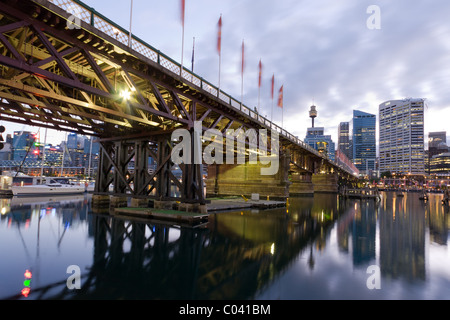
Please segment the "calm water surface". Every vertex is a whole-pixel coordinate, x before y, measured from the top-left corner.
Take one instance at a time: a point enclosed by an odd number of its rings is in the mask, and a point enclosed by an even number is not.
[[[288,208],[262,211],[256,210],[211,214],[209,223],[205,227],[194,228],[176,227],[143,220],[109,216],[91,208],[91,195],[56,198],[17,198],[1,200],[0,241],[0,299],[250,299],[281,300],[304,299],[450,299],[449,210],[441,205],[442,195],[431,195],[428,203],[420,202],[418,194],[412,193],[397,199],[394,193],[383,193],[382,201],[376,205],[373,201],[341,200],[335,195],[317,195],[313,198],[290,199]],[[81,271],[81,289],[72,291],[67,288],[68,266],[77,265]],[[380,284],[380,289],[369,290],[367,280]],[[32,273],[31,282],[24,282],[26,269]],[[371,272],[372,265],[379,269],[380,277]],[[28,286],[30,291],[26,298],[21,292]]]

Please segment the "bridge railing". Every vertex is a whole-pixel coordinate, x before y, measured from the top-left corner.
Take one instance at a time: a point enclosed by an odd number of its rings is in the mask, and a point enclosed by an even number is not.
[[[150,60],[158,64],[186,81],[218,98],[225,103],[247,115],[260,123],[269,129],[274,130],[282,136],[299,145],[316,155],[326,159],[338,167],[338,165],[298,138],[276,124],[262,116],[257,112],[247,107],[240,102],[199,76],[185,68],[175,61],[136,36],[131,34],[131,46],[129,42],[130,35],[128,31],[79,0],[47,0],[70,13],[73,17],[79,19],[92,26],[134,50]],[[76,24],[76,19],[72,21]]]

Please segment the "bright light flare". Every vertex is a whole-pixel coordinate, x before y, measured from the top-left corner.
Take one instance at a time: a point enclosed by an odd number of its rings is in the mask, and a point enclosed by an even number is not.
[[[125,101],[129,101],[131,98],[131,92],[128,90],[122,90],[120,94],[120,95]]]

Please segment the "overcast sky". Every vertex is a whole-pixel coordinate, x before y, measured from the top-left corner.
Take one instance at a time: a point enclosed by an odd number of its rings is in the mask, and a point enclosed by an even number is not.
[[[317,126],[324,126],[326,134],[331,134],[337,143],[337,128],[340,122],[350,120],[354,109],[376,114],[380,103],[389,100],[410,97],[427,99],[425,126],[426,138],[429,131],[450,131],[449,123],[450,113],[450,1],[438,0],[417,1],[395,0],[378,1],[374,0],[306,0],[186,0],[184,66],[191,68],[193,40],[195,36],[195,63],[194,72],[217,86],[219,78],[219,60],[216,48],[217,42],[217,23],[221,13],[223,20],[221,89],[236,98],[241,98],[241,44],[245,38],[244,104],[252,108],[258,104],[258,63],[261,58],[263,66],[263,79],[261,91],[261,114],[271,117],[271,78],[274,73],[276,91],[284,84],[284,128],[303,139],[311,123],[308,112],[313,100],[318,110]],[[134,0],[133,33],[177,61],[181,62],[182,32],[180,13],[180,0]],[[130,0],[84,0],[87,4],[128,30],[130,21]],[[372,20],[374,14],[366,12],[371,5],[379,6],[381,20]],[[277,108],[275,97],[274,121],[281,124],[281,109]],[[381,29],[368,29],[367,20],[380,23]]]

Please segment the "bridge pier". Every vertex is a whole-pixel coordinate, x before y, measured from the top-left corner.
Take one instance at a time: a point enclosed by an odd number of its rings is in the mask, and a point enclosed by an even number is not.
[[[295,173],[291,175],[291,181],[292,183],[289,188],[289,195],[290,197],[301,196],[313,196],[314,194],[314,186],[312,180],[312,175],[308,173]]]
[[[320,173],[318,174],[314,174],[312,177],[312,183],[314,188],[314,192],[321,193],[338,193],[339,191],[338,185],[339,179],[338,174],[336,173]]]
[[[155,200],[155,207],[160,206],[164,208],[173,207],[170,203],[177,201],[183,203],[205,205],[203,190],[202,164],[185,164],[175,165],[172,161],[172,151],[174,146],[169,133],[165,133],[140,139],[133,139],[113,138],[100,140],[100,157],[95,190],[95,201],[106,203],[106,196],[113,206],[124,202],[123,197],[132,197],[132,207],[141,206],[147,207],[150,199]],[[118,200],[109,199],[110,192],[115,196]],[[154,169],[150,169],[149,162],[155,163]]]
[[[281,154],[280,157],[278,174],[272,175],[261,175],[261,168],[264,166],[259,162],[256,164],[244,163],[246,164],[216,164],[208,166],[208,178],[206,182],[206,193],[207,197],[227,196],[239,196],[243,195],[249,197],[253,194],[259,194],[262,199],[268,196],[272,199],[277,199],[284,200],[289,197],[289,187],[291,183],[288,178],[288,171],[290,158],[288,154]]]
[[[133,207],[138,207],[136,208],[143,207],[148,207],[149,205],[149,199],[147,198],[138,198],[134,197],[130,199],[132,200],[131,201],[130,206]]]

